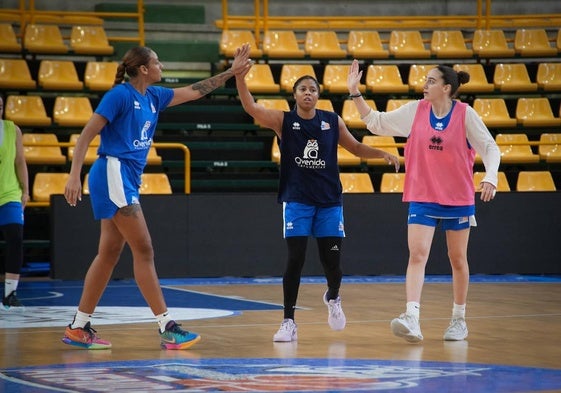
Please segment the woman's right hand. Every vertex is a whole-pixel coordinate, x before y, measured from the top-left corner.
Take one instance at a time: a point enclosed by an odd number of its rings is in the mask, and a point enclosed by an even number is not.
[[[358,60],[354,59],[349,69],[349,73],[347,79],[347,86],[350,94],[355,95],[360,93],[359,89],[359,85],[362,77],[363,72],[359,70],[359,65]]]
[[[82,188],[79,176],[73,176],[71,175],[68,180],[65,187],[64,195],[67,202],[70,206],[76,206],[77,201],[81,201],[82,192]]]

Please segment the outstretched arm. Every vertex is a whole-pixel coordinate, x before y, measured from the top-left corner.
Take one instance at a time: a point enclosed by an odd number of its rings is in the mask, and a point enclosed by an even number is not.
[[[352,63],[350,68],[347,80],[348,90],[349,88],[349,94],[357,108],[362,119],[371,111],[371,109],[366,102],[362,96],[359,89],[359,85],[363,74],[363,70],[359,70],[359,62],[355,59]]]

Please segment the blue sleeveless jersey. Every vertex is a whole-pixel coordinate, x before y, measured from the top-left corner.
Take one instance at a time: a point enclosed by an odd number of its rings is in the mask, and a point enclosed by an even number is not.
[[[312,119],[301,119],[295,110],[284,113],[282,132],[282,138],[280,142],[281,159],[280,170],[279,202],[295,202],[322,207],[337,206],[342,205],[342,187],[340,182],[337,158],[337,151],[339,136],[338,117],[336,113],[316,109],[316,116]]]

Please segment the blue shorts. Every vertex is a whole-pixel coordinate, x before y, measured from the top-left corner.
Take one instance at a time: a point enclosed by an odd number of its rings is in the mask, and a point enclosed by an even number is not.
[[[132,169],[125,165],[118,159],[114,157],[99,157],[94,163],[90,170],[88,180],[91,202],[95,219],[103,219],[112,218],[120,208],[134,204],[139,204],[139,185],[136,175]]]
[[[14,224],[18,224],[23,225],[24,223],[24,211],[21,202],[9,202],[0,206],[0,225]]]
[[[326,207],[320,207],[293,202],[283,202],[283,238],[301,236],[312,236],[317,238],[326,237],[345,237],[344,227],[343,212],[342,206]]]
[[[425,215],[421,214],[411,213],[408,216],[408,224],[418,224],[427,226],[436,227],[440,224],[441,229],[446,230],[461,230],[469,228],[471,226],[476,226],[474,216],[469,216],[450,218],[439,218]]]

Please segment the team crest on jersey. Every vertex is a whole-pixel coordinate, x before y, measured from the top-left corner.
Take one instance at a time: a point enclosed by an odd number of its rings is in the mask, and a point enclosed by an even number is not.
[[[331,129],[330,124],[322,120],[321,123],[321,130],[329,130]]]
[[[295,161],[298,166],[303,168],[314,169],[322,169],[326,167],[325,160],[319,158],[319,146],[318,141],[314,139],[308,140],[303,152],[303,157],[295,157]]]
[[[318,145],[317,140],[311,139],[312,140],[308,140],[307,144],[304,150],[303,157],[307,159],[310,158],[317,158],[318,156],[319,149]]]

